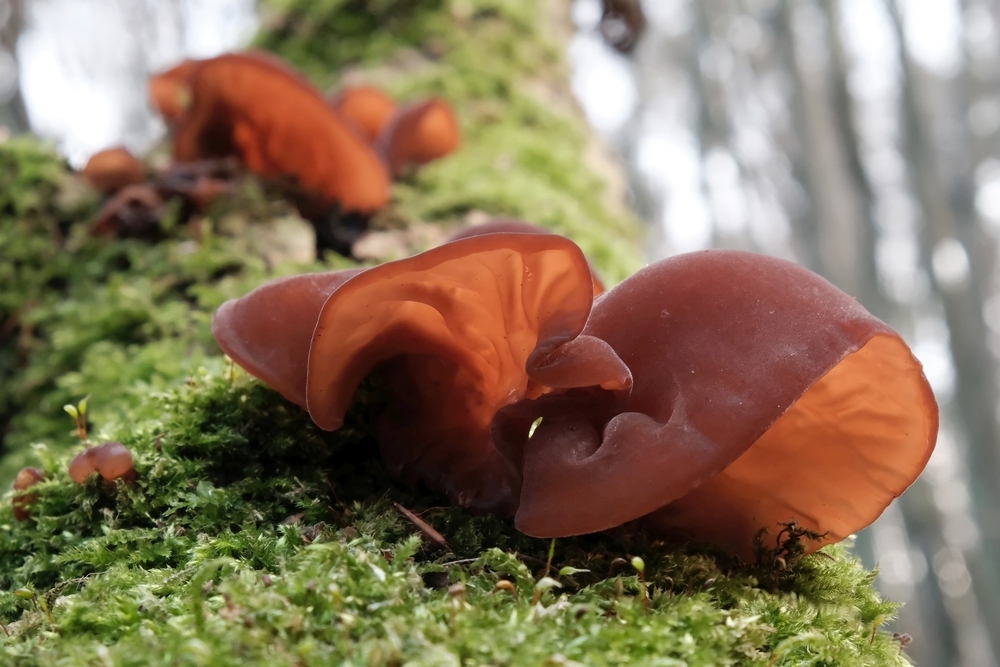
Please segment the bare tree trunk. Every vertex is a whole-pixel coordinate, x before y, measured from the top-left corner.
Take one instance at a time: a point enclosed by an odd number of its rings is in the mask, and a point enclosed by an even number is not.
[[[9,91],[0,102],[0,125],[4,126],[13,134],[25,132],[30,129],[30,125],[20,88],[19,76],[17,69],[16,47],[18,38],[23,27],[23,5],[22,0],[10,0],[0,4],[0,53],[5,54],[3,59],[13,70],[13,89]],[[2,10],[5,5],[9,9],[5,14]]]
[[[982,545],[982,560],[968,563],[976,582],[977,595],[993,646],[993,655],[1000,655],[1000,544],[1000,472],[1000,460],[996,416],[997,396],[995,360],[988,347],[982,297],[975,279],[967,279],[961,284],[942,284],[934,275],[932,256],[939,244],[952,240],[960,241],[970,261],[972,276],[981,275],[980,253],[973,247],[974,235],[956,215],[941,175],[937,169],[938,157],[930,141],[932,125],[920,101],[918,71],[909,58],[902,21],[895,0],[886,0],[899,46],[899,60],[901,68],[905,135],[904,148],[915,192],[920,202],[924,218],[922,257],[942,302],[950,334],[950,347],[956,373],[955,404],[967,437],[971,492]]]

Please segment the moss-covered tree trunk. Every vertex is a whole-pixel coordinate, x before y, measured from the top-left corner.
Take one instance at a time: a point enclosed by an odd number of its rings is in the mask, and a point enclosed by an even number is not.
[[[27,139],[0,144],[0,411],[5,423],[3,468],[8,479],[25,462],[43,467],[48,480],[32,488],[31,519],[14,521],[10,495],[0,506],[0,621],[0,663],[19,665],[730,665],[905,665],[899,643],[878,629],[894,610],[871,589],[871,577],[839,546],[800,560],[767,559],[753,568],[689,547],[648,543],[641,535],[591,536],[550,543],[521,537],[507,521],[440,507],[442,499],[391,483],[378,462],[368,428],[379,404],[377,385],[363,385],[344,428],[332,434],[318,430],[301,410],[240,371],[218,353],[207,326],[217,305],[273,276],[322,267],[264,261],[245,233],[288,213],[248,181],[240,195],[208,212],[208,233],[197,242],[164,217],[165,243],[95,242],[82,229],[97,204],[48,150]],[[273,1],[258,43],[291,60],[322,86],[362,80],[380,84],[402,99],[434,93],[453,102],[466,136],[461,151],[395,187],[393,206],[375,220],[385,255],[418,249],[445,228],[482,215],[517,215],[576,239],[612,283],[640,265],[639,230],[589,165],[593,143],[568,93],[559,35],[567,30],[563,6],[523,0]],[[66,462],[81,443],[61,407],[88,394],[90,442],[119,440],[133,451],[139,476],[135,484],[72,483]],[[427,540],[392,503],[417,511],[446,538],[447,549]],[[631,564],[635,555],[646,561],[643,579]]]

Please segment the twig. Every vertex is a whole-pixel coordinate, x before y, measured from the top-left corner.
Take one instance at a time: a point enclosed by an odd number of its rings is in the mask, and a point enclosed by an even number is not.
[[[395,508],[430,540],[446,551],[451,551],[451,547],[440,533],[418,516],[397,502],[392,503]]]

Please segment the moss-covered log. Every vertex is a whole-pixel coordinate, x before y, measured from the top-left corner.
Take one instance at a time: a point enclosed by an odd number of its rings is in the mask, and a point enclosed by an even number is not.
[[[793,544],[752,568],[692,547],[652,543],[631,532],[547,542],[523,538],[508,521],[465,515],[422,491],[395,486],[380,467],[368,427],[381,402],[376,383],[361,388],[346,427],[333,434],[318,430],[303,412],[220,357],[207,326],[215,306],[271,277],[305,269],[290,262],[272,264],[239,232],[288,213],[251,181],[236,198],[209,211],[206,235],[197,243],[166,214],[162,244],[88,239],[82,226],[98,204],[50,151],[28,139],[0,144],[0,419],[4,440],[2,475],[8,482],[21,464],[39,465],[48,478],[32,489],[31,519],[15,522],[11,495],[0,504],[0,621],[0,663],[16,665],[806,665],[905,665],[899,644],[879,628],[895,609],[873,592],[872,577],[840,546],[799,560]],[[411,230],[453,225],[478,212],[523,217],[567,234],[580,243],[612,283],[630,273],[640,262],[635,221],[609,198],[588,163],[591,141],[568,96],[559,45],[548,38],[560,26],[531,0],[274,0],[258,43],[288,58],[323,86],[362,79],[383,85],[400,98],[436,93],[456,105],[466,138],[462,151],[395,187],[393,207],[374,222],[408,251],[421,245]],[[66,468],[80,441],[63,405],[87,396],[90,441],[118,440],[134,452],[137,481],[75,485]],[[447,540],[444,546],[425,535],[392,504],[415,510]],[[642,578],[631,561],[637,555],[646,562]]]

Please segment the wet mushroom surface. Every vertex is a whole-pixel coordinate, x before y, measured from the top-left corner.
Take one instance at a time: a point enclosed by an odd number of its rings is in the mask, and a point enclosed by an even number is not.
[[[256,52],[226,54],[206,60],[186,62],[151,79],[152,95],[174,131],[173,158],[180,163],[235,156],[251,171],[266,178],[293,179],[303,195],[319,202],[324,212],[370,214],[385,206],[389,197],[389,176],[375,150],[329,107],[320,93],[307,80],[275,57]]]
[[[335,273],[284,279],[222,306],[213,323],[216,339],[239,364],[306,409],[322,429],[337,430],[356,387],[374,370],[387,380],[391,395],[376,434],[383,460],[397,480],[424,483],[471,510],[516,513],[516,527],[534,537],[560,537],[602,531],[640,519],[653,534],[715,544],[749,562],[759,533],[770,548],[787,522],[822,535],[809,550],[840,539],[869,524],[917,477],[929,458],[937,432],[937,406],[920,366],[898,334],[824,279],[790,262],[741,251],[703,251],[656,262],[595,299],[587,261],[571,241],[554,234],[497,232],[465,237],[424,253],[353,274]]]
[[[516,525],[529,535],[551,537],[600,531],[651,514],[647,522],[652,531],[717,544],[749,561],[755,536],[762,528],[773,541],[784,522],[793,522],[825,536],[810,546],[810,550],[841,539],[872,522],[919,474],[930,456],[937,434],[937,407],[921,367],[899,335],[826,280],[790,262],[750,253],[713,250],[666,259],[642,270],[599,298],[583,333],[604,340],[633,373],[632,392],[539,404],[540,425],[524,446],[522,465],[524,479]]]
[[[93,447],[89,447],[81,452],[71,461],[68,472],[70,477],[78,484],[83,484],[95,472],[99,474],[104,481],[111,482],[121,479],[127,482],[134,481],[137,475],[131,451],[121,443],[112,441]]]
[[[370,372],[377,371],[389,385],[392,398],[380,421],[377,436],[384,461],[392,474],[409,482],[421,481],[471,509],[511,513],[516,505],[517,471],[508,469],[489,435],[496,411],[523,398],[552,391],[559,383],[557,370],[566,360],[589,352],[588,343],[601,346],[599,341],[580,336],[593,300],[593,285],[586,259],[572,241],[556,235],[494,234],[452,242],[418,255],[363,271],[338,284],[345,273],[288,279],[265,286],[218,309],[212,328],[222,348],[242,366],[306,409],[321,428],[338,429],[357,386]],[[621,365],[588,367],[584,382],[618,387],[630,380]]]

